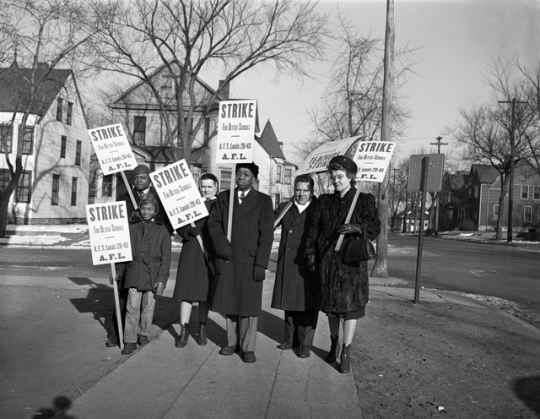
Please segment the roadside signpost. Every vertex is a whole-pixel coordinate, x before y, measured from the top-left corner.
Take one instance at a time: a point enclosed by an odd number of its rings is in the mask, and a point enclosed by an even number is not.
[[[419,297],[421,278],[422,259],[423,247],[424,225],[426,198],[426,191],[439,192],[442,188],[442,177],[444,165],[444,154],[433,154],[431,155],[414,155],[410,156],[408,186],[410,192],[421,192],[422,194],[420,213],[419,240],[418,244],[415,289],[414,303],[419,303]]]

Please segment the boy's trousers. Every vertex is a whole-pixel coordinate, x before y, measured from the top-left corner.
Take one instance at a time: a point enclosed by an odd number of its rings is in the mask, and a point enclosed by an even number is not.
[[[145,336],[150,336],[151,328],[153,320],[155,305],[154,293],[151,291],[140,291],[135,288],[129,288],[127,306],[127,310],[125,322],[124,341],[126,343],[137,343],[138,334]]]

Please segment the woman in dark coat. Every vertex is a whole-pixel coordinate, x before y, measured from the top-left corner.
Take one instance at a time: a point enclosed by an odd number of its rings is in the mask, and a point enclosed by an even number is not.
[[[317,198],[313,196],[314,180],[308,175],[299,175],[294,182],[294,189],[293,204],[280,221],[278,225],[282,227],[271,307],[284,310],[285,326],[285,340],[277,347],[283,350],[291,349],[294,345],[299,347],[299,357],[306,358],[310,356],[310,347],[312,346],[319,313],[317,281],[316,275],[307,269],[304,254],[307,237],[313,218],[317,204]],[[288,203],[282,203],[274,213],[277,219]]]
[[[319,302],[321,310],[328,315],[332,345],[326,362],[336,362],[338,353],[339,331],[340,321],[343,320],[344,335],[340,369],[344,374],[350,370],[350,347],[358,319],[364,316],[364,312],[369,296],[367,261],[350,264],[342,262],[342,252],[348,236],[359,236],[362,232],[362,227],[365,227],[369,239],[374,240],[381,230],[374,195],[361,193],[360,194],[349,224],[344,224],[349,209],[356,191],[354,184],[357,167],[353,161],[345,156],[336,156],[330,162],[328,169],[335,190],[334,194],[325,194],[319,197],[319,203],[308,238],[306,246],[306,255],[308,266],[318,273],[320,287]],[[340,250],[336,252],[334,249],[340,234],[347,235]]]
[[[198,302],[199,312],[199,327],[197,343],[202,346],[207,345],[206,323],[208,316],[213,279],[213,246],[208,232],[207,223],[208,217],[195,221],[195,227],[187,225],[177,230],[183,240],[183,244],[178,267],[176,283],[173,298],[180,301],[180,317],[181,333],[175,344],[178,349],[186,346],[190,333],[188,327],[194,302]],[[212,173],[206,173],[201,176],[200,183],[200,193],[205,200],[205,204],[209,213],[213,210],[216,202],[216,194],[218,190],[218,180]],[[203,254],[197,236],[201,236],[204,247],[207,252],[208,258]]]

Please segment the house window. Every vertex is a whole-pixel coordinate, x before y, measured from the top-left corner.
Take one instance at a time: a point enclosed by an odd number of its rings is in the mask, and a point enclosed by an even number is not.
[[[112,197],[113,181],[113,176],[112,174],[103,177],[102,188],[102,197]]]
[[[65,136],[61,136],[61,151],[60,156],[61,158],[65,158],[66,154],[67,141],[67,137]]]
[[[292,169],[285,169],[284,172],[284,184],[291,184]]]
[[[31,171],[23,171],[19,179],[15,192],[15,201],[21,203],[30,203],[30,195]],[[8,169],[0,169],[0,190],[5,190],[9,183],[11,179],[10,173]]]
[[[8,169],[0,169],[0,190],[4,191],[7,187],[11,178],[10,173]]]
[[[82,142],[77,140],[76,145],[75,164],[80,166],[81,162],[81,152]]]
[[[533,199],[536,200],[540,199],[540,187],[538,186],[534,186],[533,189]]]
[[[465,218],[465,208],[459,208],[458,211],[458,219],[460,219],[460,220]]]
[[[34,129],[34,128],[30,126],[26,126],[24,130],[23,143],[23,148],[22,153],[28,155],[32,155],[33,151]]]
[[[134,119],[134,127],[133,140],[135,145],[140,145],[144,146],[145,144],[146,122],[146,117],[142,116],[135,116]]]
[[[528,186],[524,185],[522,185],[521,188],[521,199],[527,200],[529,196],[528,190]]]
[[[499,213],[499,205],[494,205],[493,210],[493,219],[496,221],[498,219]]]
[[[73,103],[69,102],[68,101],[67,108],[66,123],[67,125],[71,125],[72,123],[72,117],[73,107]]]
[[[275,208],[278,208],[281,203],[281,194],[277,193],[275,195]]]
[[[226,170],[222,169],[221,171],[220,169],[220,190],[223,190],[230,189],[231,185],[231,181],[232,171],[230,170]]]
[[[204,123],[204,146],[208,146],[210,139],[210,118],[206,117]]]
[[[281,165],[277,165],[276,173],[276,177],[275,181],[278,183],[281,183],[282,175],[282,167]]]
[[[57,112],[56,117],[57,121],[62,121],[63,105],[63,99],[59,97],[57,100]]]
[[[531,223],[532,221],[532,207],[530,206],[525,206],[524,209],[524,223]]]
[[[16,191],[16,202],[23,203],[30,203],[30,195],[31,171],[23,171],[19,180]]]
[[[77,204],[77,194],[78,178],[74,177],[72,179],[71,199],[71,206],[76,206]]]
[[[60,175],[54,174],[53,173],[52,188],[51,201],[51,205],[58,205],[59,199],[59,191],[60,179]]]
[[[3,124],[1,125],[0,126],[0,152],[5,153],[11,153],[12,149],[12,125]]]

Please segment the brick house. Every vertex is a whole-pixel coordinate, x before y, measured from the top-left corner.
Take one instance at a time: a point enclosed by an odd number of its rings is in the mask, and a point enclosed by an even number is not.
[[[85,206],[88,202],[88,178],[90,158],[90,144],[88,139],[86,117],[74,74],[70,69],[50,69],[47,64],[38,64],[35,70],[20,67],[15,59],[10,67],[0,69],[0,151],[8,153],[11,162],[15,161],[19,141],[23,141],[23,151],[22,162],[24,170],[17,187],[12,195],[10,205],[10,222],[30,224],[83,222],[86,218]],[[9,183],[10,175],[6,161],[3,157],[0,161],[0,189]],[[29,106],[29,116],[25,125],[23,138],[19,138],[19,127],[23,119],[23,111]],[[36,87],[42,81],[41,87],[32,94],[29,82],[34,72]]]
[[[153,171],[159,169],[175,161],[173,151],[174,139],[167,138],[164,117],[152,92],[146,83],[139,82],[123,93],[108,106],[112,109],[113,123],[122,123],[129,137],[137,162],[148,165]],[[292,196],[290,181],[296,169],[294,164],[286,161],[282,148],[282,143],[278,142],[269,120],[260,135],[255,134],[254,149],[254,162],[260,166],[259,180],[255,188],[272,196],[274,203],[279,202]],[[216,163],[217,141],[216,128],[218,120],[218,101],[204,110],[202,105],[194,110],[194,126],[201,117],[205,119],[191,147],[190,169],[196,179],[203,173],[213,173],[220,181],[220,190],[229,189],[233,165]],[[124,192],[125,188],[120,176],[102,176],[97,166],[95,202],[111,201]],[[164,65],[152,75],[154,84],[161,87],[159,91],[164,101],[170,101],[171,114],[166,117],[176,133],[176,102],[172,101],[169,71]],[[215,92],[208,84],[197,78],[195,90],[198,102],[202,103]],[[228,100],[230,95],[226,87],[218,100]]]

